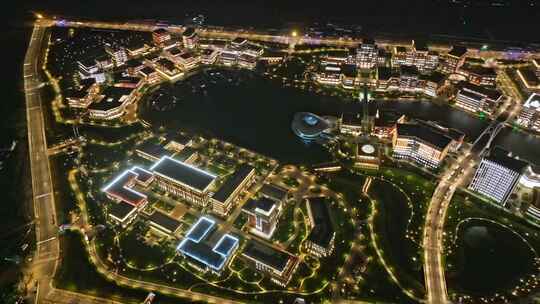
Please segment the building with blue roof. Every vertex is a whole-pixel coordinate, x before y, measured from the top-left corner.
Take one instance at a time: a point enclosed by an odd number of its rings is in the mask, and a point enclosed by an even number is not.
[[[191,226],[184,238],[177,247],[177,252],[190,259],[190,264],[203,271],[209,271],[219,274],[239,246],[239,239],[229,234],[224,234],[220,236],[216,229],[217,226],[215,221],[207,217],[201,217],[196,223]]]

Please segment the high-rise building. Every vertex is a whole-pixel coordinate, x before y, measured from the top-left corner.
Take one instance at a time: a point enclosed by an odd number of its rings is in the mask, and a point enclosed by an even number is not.
[[[395,158],[410,160],[427,167],[432,168],[437,168],[446,156],[450,148],[453,139],[446,135],[426,126],[413,124],[397,124],[396,130],[393,135],[393,154]]]
[[[378,59],[378,48],[373,39],[369,39],[365,38],[359,46],[357,50],[357,58],[356,63],[359,68],[366,69],[370,69],[376,66]]]
[[[185,29],[185,30],[182,34],[182,41],[185,48],[189,49],[193,49],[197,47],[199,38],[194,28],[189,27]]]
[[[540,94],[533,93],[529,97],[525,102],[517,119],[517,123],[521,126],[528,129],[536,131],[540,131]]]
[[[526,162],[510,156],[508,152],[496,147],[490,151],[489,155],[483,158],[468,188],[473,191],[477,192],[490,198],[503,205],[505,204],[508,198],[513,191],[521,176],[528,165]]]

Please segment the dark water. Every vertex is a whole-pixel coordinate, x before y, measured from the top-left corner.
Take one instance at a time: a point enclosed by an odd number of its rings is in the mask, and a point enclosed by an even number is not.
[[[225,79],[217,79],[218,83],[213,84],[203,75],[196,75],[186,82],[178,82],[174,85],[162,87],[148,97],[141,108],[141,117],[157,125],[162,123],[168,127],[185,129],[208,136],[214,136],[280,160],[284,162],[301,163],[314,163],[329,160],[329,154],[318,144],[307,145],[294,135],[290,126],[294,113],[301,111],[309,111],[317,113],[332,113],[337,112],[342,103],[338,98],[323,97],[293,89],[285,88],[278,84],[262,78],[253,73],[242,71],[232,71],[223,70],[219,72]],[[199,87],[203,83],[207,86],[204,93]],[[169,110],[169,105],[176,100],[176,106]],[[193,87],[199,88],[193,93]],[[157,111],[157,107],[165,111]]]
[[[467,141],[474,141],[482,132],[484,128],[488,126],[489,122],[478,119],[464,112],[445,105],[439,105],[426,101],[379,101],[379,108],[396,111],[411,117],[439,122],[441,125],[457,129],[464,133]]]
[[[507,128],[502,129],[493,142],[491,146],[500,146],[509,151],[512,151],[516,155],[531,162],[536,165],[540,165],[540,137],[515,130],[507,127]]]
[[[472,220],[461,228],[458,242],[462,245],[463,251],[459,253],[460,257],[458,266],[461,270],[457,276],[453,279],[460,288],[467,293],[480,296],[492,294],[498,290],[510,288],[518,278],[534,271],[533,259],[534,255],[528,246],[518,237],[506,228],[481,220]]]
[[[266,1],[262,0],[242,1],[235,0],[221,1],[208,0],[190,1],[158,1],[146,2],[130,0],[105,1],[101,0],[86,2],[62,0],[50,1],[29,0],[7,3],[6,13],[14,9],[22,12],[39,11],[51,15],[52,14],[104,19],[138,19],[149,18],[171,20],[175,22],[182,22],[187,14],[191,15],[201,13],[207,15],[209,24],[218,25],[233,25],[263,27],[282,27],[292,22],[300,25],[318,22],[324,24],[328,22],[361,25],[364,33],[388,33],[411,36],[427,36],[433,34],[446,34],[454,36],[464,36],[490,39],[539,42],[538,35],[532,35],[527,29],[538,28],[540,13],[538,0],[506,0],[508,7],[497,7],[488,5],[493,1],[476,0],[469,2],[475,5],[454,4],[462,1],[440,0],[410,0],[406,1],[380,0],[318,2],[310,1]],[[529,5],[536,2],[536,6]]]
[[[342,112],[361,111],[361,104],[352,100],[343,100],[338,97],[320,95],[307,91],[284,87],[279,83],[265,79],[253,72],[225,70],[219,70],[220,74],[215,77],[206,72],[192,77],[187,81],[165,86],[152,93],[146,100],[142,108],[142,117],[155,125],[186,129],[209,136],[215,136],[286,162],[305,162],[310,163],[328,160],[328,155],[317,145],[307,146],[296,137],[291,130],[290,125],[294,113],[302,111],[313,112],[318,114],[339,116]],[[378,107],[384,110],[393,110],[413,117],[441,122],[443,125],[461,130],[470,138],[474,140],[488,124],[451,107],[436,105],[427,101],[380,101]]]

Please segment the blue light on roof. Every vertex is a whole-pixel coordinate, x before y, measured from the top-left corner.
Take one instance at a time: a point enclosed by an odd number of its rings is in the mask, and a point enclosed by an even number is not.
[[[315,116],[311,115],[306,115],[303,120],[308,124],[308,125],[313,126],[317,124],[318,120]]]
[[[204,238],[210,230],[215,224],[215,221],[212,220],[206,217],[201,217],[194,225],[193,224],[187,233],[185,238],[190,239],[195,242],[200,242],[200,240]],[[209,223],[209,225],[206,229],[198,238],[194,238],[192,235],[197,227],[204,221]]]

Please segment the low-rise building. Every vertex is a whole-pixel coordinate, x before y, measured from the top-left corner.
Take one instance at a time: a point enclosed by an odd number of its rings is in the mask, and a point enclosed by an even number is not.
[[[178,68],[177,67],[174,62],[166,58],[159,58],[155,63],[155,70],[164,78],[171,81],[174,81],[178,79],[184,75],[184,73]]]
[[[414,124],[397,124],[393,137],[393,154],[395,158],[409,160],[426,167],[431,168],[437,168],[445,158],[450,148],[452,140],[449,136],[445,135],[425,126]]]
[[[290,253],[270,246],[255,240],[248,240],[242,252],[242,257],[248,261],[257,270],[268,275],[271,279],[271,281],[278,285],[283,287],[287,286],[296,270],[299,263],[298,257],[293,255]]]
[[[418,89],[419,75],[418,69],[415,66],[403,65],[400,68],[399,89],[403,91],[415,91]]]
[[[201,52],[201,61],[203,64],[210,65],[215,63],[216,62],[220,52],[218,50],[212,49],[203,49]]]
[[[374,40],[369,38],[365,38],[362,42],[357,48],[356,63],[359,68],[364,69],[369,69],[373,68],[377,65],[378,59],[378,48]]]
[[[398,123],[404,123],[406,117],[403,114],[392,111],[383,111],[377,110],[375,115],[372,132],[372,135],[376,136],[381,139],[392,139]]]
[[[181,226],[181,222],[178,221],[159,211],[154,211],[148,218],[149,224],[151,228],[158,232],[170,236],[168,235],[174,236],[177,232]]]
[[[319,258],[326,257],[332,254],[334,247],[335,233],[326,200],[324,197],[317,197],[315,198],[308,198],[306,201],[306,207],[308,211],[309,224],[311,228],[306,241],[306,247],[309,253]]]
[[[349,112],[345,113],[343,113],[340,119],[340,132],[345,134],[349,134],[354,136],[358,136],[362,131],[362,120],[363,122],[362,114],[358,112],[353,113]]]
[[[503,99],[503,95],[497,90],[483,87],[469,83],[463,83],[456,96],[456,106],[466,110],[474,113],[479,112],[483,112],[491,114]]]
[[[85,109],[94,101],[99,97],[100,88],[93,78],[88,78],[80,81],[80,85],[75,90],[71,90],[66,93],[66,98],[68,105],[72,108],[78,108]]]
[[[147,196],[133,189],[137,181],[138,174],[130,170],[126,170],[107,185],[102,190],[109,198],[117,202],[125,202],[139,209],[143,208],[147,203]]]
[[[529,97],[524,103],[522,108],[519,114],[517,119],[517,123],[524,128],[538,132],[540,132],[540,94],[533,93]]]
[[[509,196],[514,190],[524,171],[529,163],[510,156],[508,152],[496,147],[490,151],[489,155],[482,159],[468,188],[473,191],[477,192],[490,198],[504,206]]]
[[[217,230],[216,222],[208,217],[200,217],[196,223],[192,225],[186,234],[185,238],[181,241],[177,247],[177,252],[189,259],[189,263],[194,267],[202,271],[210,271],[219,275],[228,263],[238,248],[239,242],[238,238],[230,234],[220,234]]]
[[[166,29],[161,28],[154,30],[152,33],[152,37],[153,41],[156,46],[163,46],[166,42],[171,40],[171,35]]]
[[[151,85],[158,83],[162,81],[162,79],[159,73],[153,68],[149,66],[145,66],[138,72],[147,83]]]
[[[275,184],[264,184],[259,190],[259,194],[263,196],[273,200],[280,203],[284,203],[287,199],[288,193],[288,189],[282,187]]]
[[[440,63],[440,68],[442,72],[447,74],[456,72],[456,71],[464,62],[466,57],[467,49],[461,46],[453,46],[449,52],[443,56],[443,60]]]
[[[137,214],[137,208],[130,204],[123,201],[119,201],[121,202],[116,202],[111,205],[108,209],[108,214],[111,219],[120,225],[125,228],[136,218]]]
[[[535,70],[531,67],[522,67],[517,69],[517,74],[521,82],[526,89],[538,92],[540,92],[540,77],[537,75]]]
[[[251,166],[247,164],[241,164],[235,171],[221,186],[218,191],[215,192],[211,199],[212,207],[213,211],[219,215],[224,216],[228,215],[231,210],[235,205],[239,198],[239,194],[253,183],[255,175],[255,169]]]
[[[494,68],[490,67],[486,67],[478,65],[467,64],[463,64],[462,66],[458,68],[457,72],[462,75],[465,76],[470,83],[481,86],[489,86],[494,87],[496,84],[497,74]]]
[[[114,66],[118,67],[124,65],[124,63],[128,60],[127,53],[124,47],[116,45],[106,45],[105,48],[105,52],[110,56]]]
[[[421,76],[422,79],[423,77],[424,82],[423,93],[429,96],[433,97],[437,97],[439,94],[440,89],[443,87],[446,81],[446,76],[443,74],[439,72],[436,71],[427,76]]]
[[[184,52],[177,57],[177,61],[182,70],[186,71],[191,70],[199,66],[201,62],[201,57],[191,52]]]
[[[87,107],[90,118],[97,119],[112,120],[121,117],[124,113],[125,107],[133,102],[134,95],[133,93],[134,89],[130,88],[110,86],[103,90],[100,97]]]
[[[164,156],[150,168],[155,177],[155,181],[159,188],[165,191],[183,199],[189,202],[203,207],[207,205],[210,193],[210,189],[215,182],[216,176],[193,166],[176,160],[168,156]]]
[[[194,28],[190,27],[187,27],[182,34],[182,41],[185,48],[189,49],[193,49],[198,47],[198,44],[199,38]]]

